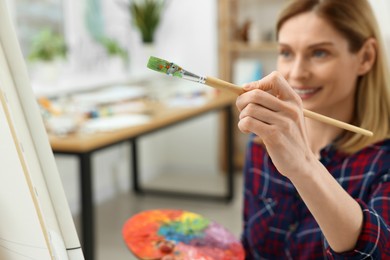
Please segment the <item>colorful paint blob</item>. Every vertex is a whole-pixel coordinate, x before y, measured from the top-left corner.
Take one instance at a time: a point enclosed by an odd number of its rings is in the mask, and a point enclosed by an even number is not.
[[[217,223],[209,220],[198,214],[182,210],[162,209],[144,211],[135,215],[126,222],[123,228],[123,237],[128,247],[133,254],[140,259],[185,260],[240,260],[244,259],[244,251],[240,242],[226,229]]]

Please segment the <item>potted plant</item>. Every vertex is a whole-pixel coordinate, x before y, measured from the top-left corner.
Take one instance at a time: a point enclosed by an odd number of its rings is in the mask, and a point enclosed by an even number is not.
[[[110,66],[113,71],[116,72],[120,71],[124,71],[129,64],[129,59],[127,50],[120,46],[120,44],[114,39],[105,36],[98,39],[99,42],[105,49],[110,58],[110,62],[111,62]]]
[[[48,82],[51,82],[57,79],[65,58],[67,51],[66,45],[63,37],[59,34],[54,32],[48,28],[42,30],[33,38],[30,51],[27,58],[33,66],[33,72],[32,70],[33,77],[37,80]]]
[[[154,42],[154,38],[156,29],[157,29],[161,19],[161,15],[164,7],[165,1],[163,0],[133,0],[129,6],[130,13],[134,24],[138,29],[141,34],[143,43],[150,44]]]
[[[124,60],[122,61],[127,61],[128,57],[128,54],[126,50],[120,46],[118,42],[115,40],[111,38],[105,37],[103,37],[99,39],[99,41],[103,46],[106,50],[107,54],[110,56],[117,56]]]
[[[46,62],[52,61],[58,58],[64,58],[66,55],[66,46],[63,38],[60,34],[54,33],[50,28],[45,28],[38,33],[33,39],[30,52],[27,58],[31,61],[48,61]]]

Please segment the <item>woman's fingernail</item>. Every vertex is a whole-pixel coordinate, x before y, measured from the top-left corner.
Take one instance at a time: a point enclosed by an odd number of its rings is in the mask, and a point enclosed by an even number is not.
[[[250,84],[245,84],[243,87],[244,90],[250,90],[251,88]]]

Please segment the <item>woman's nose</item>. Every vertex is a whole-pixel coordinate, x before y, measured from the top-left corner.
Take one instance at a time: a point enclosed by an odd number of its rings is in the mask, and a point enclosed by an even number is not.
[[[304,57],[299,57],[298,55],[291,64],[289,75],[291,78],[298,79],[304,79],[309,77],[310,73],[310,66],[308,62]]]

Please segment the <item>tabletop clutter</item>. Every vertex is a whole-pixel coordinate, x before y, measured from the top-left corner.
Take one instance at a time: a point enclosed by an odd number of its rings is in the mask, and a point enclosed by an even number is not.
[[[153,115],[153,109],[157,103],[161,107],[182,109],[202,105],[211,97],[215,94],[215,91],[197,86],[192,84],[179,84],[181,83],[167,84],[162,81],[154,86],[132,85],[115,85],[82,92],[72,93],[64,95],[51,97],[41,96],[37,98],[43,119],[48,133],[59,136],[66,136],[70,134],[85,134],[99,132],[114,131],[122,128],[134,126],[147,123]]]

